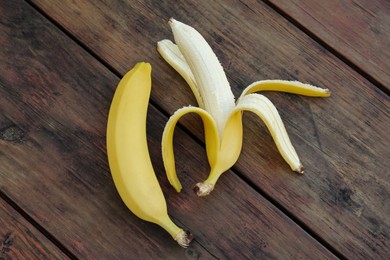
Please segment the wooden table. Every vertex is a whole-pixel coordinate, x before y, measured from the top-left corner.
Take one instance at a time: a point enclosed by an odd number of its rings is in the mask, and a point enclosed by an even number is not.
[[[390,138],[389,99],[390,77],[390,2],[385,0],[359,0],[183,1],[122,1],[2,0],[0,8],[0,259],[58,259],[65,258],[98,259],[328,259],[338,258],[359,259],[390,259]],[[178,175],[183,184],[183,191],[179,194],[170,186],[164,172],[161,155],[161,134],[168,118],[176,109],[189,104],[196,105],[195,98],[184,81],[156,52],[156,41],[172,37],[167,21],[171,16],[198,29],[214,49],[224,67],[236,97],[249,84],[256,80],[273,79],[297,80],[330,89],[333,95],[328,98],[312,98],[283,93],[264,93],[278,108],[291,139],[306,169],[302,176],[292,173],[280,155],[266,127],[255,115],[244,113],[244,141],[242,153],[234,168],[223,174],[211,196],[199,198],[192,192],[192,186],[206,177],[209,169],[205,154],[202,124],[197,116],[186,116],[174,136]],[[188,250],[181,248],[158,226],[140,220],[125,207],[114,186],[107,162],[105,135],[108,110],[117,84],[122,76],[139,61],[149,61],[153,68],[153,86],[147,120],[149,146],[153,163],[168,204],[168,210],[174,221],[192,232],[195,238]]]

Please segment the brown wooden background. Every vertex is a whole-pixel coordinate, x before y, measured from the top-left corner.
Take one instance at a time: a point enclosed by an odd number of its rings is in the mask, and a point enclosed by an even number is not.
[[[197,1],[122,1],[2,0],[0,8],[0,259],[54,259],[69,258],[92,259],[328,259],[338,258],[359,259],[388,259],[390,255],[390,182],[389,92],[390,84],[390,2],[385,0]],[[196,103],[189,88],[176,72],[165,63],[156,51],[156,41],[172,37],[167,21],[170,16],[196,27],[206,38],[222,62],[236,96],[249,84],[256,80],[269,79],[298,80],[331,89],[332,96],[325,99],[304,97],[282,93],[264,93],[277,107],[306,170],[302,177],[292,173],[279,154],[268,131],[258,118],[250,114],[244,116],[244,145],[242,154],[236,165],[222,176],[212,194],[205,198],[196,198],[191,186],[207,177],[209,168],[205,153],[201,120],[195,116],[186,116],[175,135],[178,174],[183,184],[183,191],[177,194],[166,179],[162,164],[160,143],[162,131],[169,115],[182,106]],[[105,146],[105,134],[108,110],[119,78],[139,61],[149,61],[153,67],[153,86],[148,117],[148,138],[153,163],[167,200],[169,212],[176,223],[192,231],[195,238],[189,249],[182,249],[159,227],[139,220],[124,206],[115,189],[108,167]]]

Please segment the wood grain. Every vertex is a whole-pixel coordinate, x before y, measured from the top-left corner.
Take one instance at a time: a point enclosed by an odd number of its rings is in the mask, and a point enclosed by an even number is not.
[[[81,5],[72,3],[59,6],[52,1],[38,0],[33,2],[96,54],[123,74],[129,67],[130,61],[149,60],[154,64],[154,87],[151,100],[170,115],[179,107],[195,102],[190,90],[174,71],[165,64],[154,50],[157,40],[172,37],[166,22],[168,17],[173,16],[196,27],[208,40],[224,65],[234,92],[237,97],[245,86],[256,80],[269,78],[293,79],[332,89],[333,95],[327,99],[315,99],[277,93],[265,93],[279,109],[292,140],[306,167],[306,174],[302,176],[293,175],[278,153],[270,136],[255,116],[245,115],[245,134],[243,154],[233,171],[248,179],[294,217],[306,225],[312,232],[326,241],[341,254],[350,258],[384,257],[389,254],[389,211],[388,202],[390,186],[388,176],[390,165],[388,145],[390,141],[387,132],[389,128],[389,98],[368,81],[267,6],[260,2],[248,1],[244,4],[234,1],[226,1],[212,4],[185,2],[170,5],[168,1],[156,3],[117,3],[111,6],[101,3],[89,4],[85,2]],[[190,117],[182,122],[187,129],[202,140],[201,124],[196,118]],[[234,178],[227,173],[221,179]]]
[[[390,90],[390,55],[389,51],[390,45],[390,2],[386,0],[332,0],[328,1],[314,0],[295,0],[291,1],[275,0],[268,0],[273,4],[304,27],[338,52],[368,74],[388,90]]]
[[[5,200],[0,199],[0,259],[43,259],[67,259],[67,257],[50,241],[45,237],[33,226],[28,222],[17,212],[4,201]]]
[[[105,148],[105,132],[108,110],[115,87],[119,80],[116,76],[43,17],[22,1],[13,1],[1,6],[0,41],[4,48],[0,56],[0,152],[0,186],[3,192],[28,213],[32,218],[60,241],[79,258],[121,259],[127,258],[142,259],[190,259],[275,258],[292,259],[317,257],[329,259],[336,257],[245,182],[232,173],[218,183],[218,189],[211,198],[197,199],[190,189],[193,184],[206,175],[208,168],[202,146],[182,131],[176,131],[183,150],[179,157],[178,170],[182,173],[192,171],[183,181],[184,193],[178,194],[170,187],[163,173],[160,142],[163,128],[167,118],[155,106],[150,106],[148,122],[148,133],[151,155],[159,178],[167,198],[169,211],[177,223],[193,232],[195,240],[190,248],[185,250],[178,247],[166,233],[157,226],[141,221],[129,212],[120,200],[109,173]],[[134,66],[134,60],[130,60],[129,66]]]

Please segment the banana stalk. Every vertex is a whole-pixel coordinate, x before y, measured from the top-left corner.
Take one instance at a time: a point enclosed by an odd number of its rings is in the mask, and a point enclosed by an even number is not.
[[[250,111],[256,114],[264,121],[272,136],[280,153],[292,170],[302,174],[304,169],[290,140],[284,125],[276,108],[268,98],[254,92],[265,91],[279,91],[317,97],[325,97],[331,95],[329,90],[296,81],[272,80],[257,81],[245,88],[237,102],[236,102],[223,68],[215,54],[202,35],[193,28],[172,18],[169,21],[176,44],[166,39],[158,42],[157,49],[160,54],[187,82],[193,92],[198,103],[199,107],[188,106],[177,110],[169,119],[164,129],[162,141],[162,155],[167,176],[172,186],[179,192],[182,188],[176,172],[173,145],[173,138],[175,126],[181,117],[189,113],[197,113],[201,118],[204,125],[207,157],[211,168],[208,178],[195,186],[194,190],[198,196],[208,195],[213,189],[219,177],[236,163],[241,152],[243,132],[242,123],[242,111]]]
[[[123,77],[119,83],[114,95],[109,112],[107,127],[107,152],[109,164],[114,183],[120,196],[127,207],[137,216],[142,219],[159,225],[163,228],[183,247],[187,247],[191,240],[191,235],[180,228],[168,217],[166,201],[156,176],[151,162],[147,143],[146,126],[147,111],[151,88],[151,65],[147,63],[139,63]]]

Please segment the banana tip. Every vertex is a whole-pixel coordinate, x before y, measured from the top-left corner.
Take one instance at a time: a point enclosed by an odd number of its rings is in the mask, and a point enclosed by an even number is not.
[[[193,238],[192,234],[188,231],[184,231],[184,230],[178,234],[177,235],[175,238],[175,239],[179,245],[183,247],[183,248],[187,248],[192,240]]]
[[[296,172],[300,174],[304,174],[304,168],[301,164],[296,170]]]
[[[209,195],[214,188],[214,186],[213,184],[205,183],[197,183],[193,189],[193,190],[196,194],[196,195],[200,197]]]
[[[172,16],[170,19],[169,17],[168,24],[172,24],[175,20]]]

